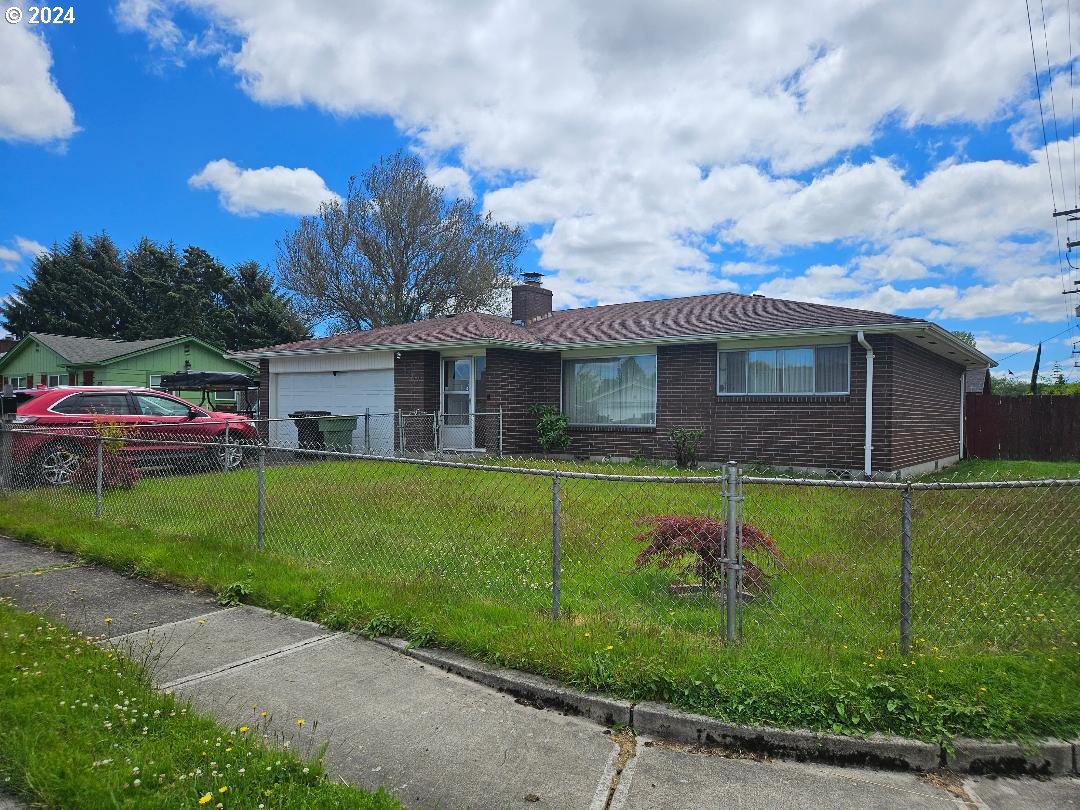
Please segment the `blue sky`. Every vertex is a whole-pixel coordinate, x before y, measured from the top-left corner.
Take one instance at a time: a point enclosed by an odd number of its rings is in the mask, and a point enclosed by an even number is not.
[[[1035,342],[1045,338],[1043,369],[1057,359],[1073,377],[1071,342],[1080,338],[1067,314],[1080,297],[1060,295],[1079,276],[1060,273],[1023,3],[843,3],[793,11],[789,4],[762,2],[738,11],[695,2],[531,3],[494,0],[472,4],[269,0],[85,0],[74,5],[74,24],[0,27],[0,295],[9,294],[37,250],[76,231],[109,233],[125,248],[141,237],[203,246],[230,264],[254,258],[272,267],[277,238],[381,155],[400,147],[418,152],[439,184],[526,228],[531,240],[521,268],[542,270],[562,307],[734,289],[897,312],[975,332],[981,347],[1019,375],[1029,372]],[[1067,5],[1047,0],[1046,67],[1041,21],[1036,21],[1043,85],[1052,75],[1058,137],[1050,149],[1059,207],[1077,201]]]

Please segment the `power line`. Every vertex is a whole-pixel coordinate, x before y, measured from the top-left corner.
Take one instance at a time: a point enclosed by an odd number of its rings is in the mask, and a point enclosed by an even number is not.
[[[1041,339],[1035,343],[1029,344],[1024,348],[1004,357],[997,358],[999,364],[1004,361],[1035,348],[1041,343],[1045,343],[1061,335],[1073,330],[1074,327],[1071,323],[1067,328],[1045,338]]]
[[[1051,190],[1053,211],[1057,212],[1056,195],[1049,154],[1047,134],[1041,87],[1039,76],[1039,68],[1036,53],[1030,7],[1030,0],[1025,0],[1029,30],[1029,36],[1033,61],[1034,76],[1036,87],[1044,149],[1044,153]]]
[[[1063,171],[1063,162],[1061,154],[1061,143],[1056,112],[1056,104],[1053,86],[1053,65],[1049,52],[1044,0],[1040,0],[1041,20],[1044,38],[1044,48],[1046,59],[1048,81],[1047,83],[1050,96],[1051,118],[1054,132],[1055,150],[1057,154],[1059,174],[1059,182],[1062,194],[1063,204],[1067,205],[1068,196],[1065,190]]]

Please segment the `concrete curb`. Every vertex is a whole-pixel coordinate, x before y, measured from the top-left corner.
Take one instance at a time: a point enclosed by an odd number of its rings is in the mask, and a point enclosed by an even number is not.
[[[865,738],[810,731],[734,725],[711,717],[684,712],[669,705],[649,701],[633,703],[567,688],[549,679],[508,668],[496,668],[450,651],[411,647],[404,639],[381,637],[374,641],[395,651],[537,705],[587,717],[603,725],[631,727],[636,733],[694,745],[717,746],[786,758],[852,766],[867,766],[897,770],[930,771],[942,768],[978,774],[999,773],[1047,776],[1080,773],[1080,741],[1047,740],[1029,745],[962,739],[955,740],[951,753],[941,744],[877,734]]]
[[[946,764],[949,769],[977,774],[998,773],[1021,774],[1036,776],[1054,776],[1067,774],[1076,770],[1075,745],[1061,740],[1046,740],[1028,745],[1017,743],[1003,743],[959,738],[954,741],[953,750],[946,752]]]
[[[403,639],[381,637],[374,640],[382,645],[422,662],[448,671],[470,680],[527,701],[538,706],[585,717],[603,725],[627,727],[631,726],[633,705],[629,702],[574,690],[542,677],[510,669],[492,667],[464,656],[443,650],[410,647]]]
[[[795,759],[906,770],[929,771],[941,765],[941,747],[936,744],[880,735],[864,738],[828,734],[806,730],[791,730],[733,725],[710,717],[686,713],[660,703],[642,702],[634,707],[633,728],[638,732],[691,744],[714,745]]]

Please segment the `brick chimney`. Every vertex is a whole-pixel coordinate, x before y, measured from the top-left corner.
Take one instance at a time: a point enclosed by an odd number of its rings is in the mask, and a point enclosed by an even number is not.
[[[552,291],[542,287],[540,281],[542,274],[534,272],[527,272],[522,275],[523,283],[513,285],[511,291],[512,299],[511,304],[512,314],[511,318],[514,323],[521,324],[552,314]]]

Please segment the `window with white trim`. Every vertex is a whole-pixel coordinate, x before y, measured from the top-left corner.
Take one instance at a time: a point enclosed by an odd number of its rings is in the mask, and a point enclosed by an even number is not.
[[[812,395],[845,394],[849,393],[850,349],[848,345],[833,346],[791,347],[719,351],[717,358],[717,395],[807,394]]]
[[[232,403],[236,402],[236,391],[219,391],[214,393],[214,400],[221,402],[228,402]]]
[[[14,390],[27,389],[27,376],[16,376],[10,378],[10,384]]]
[[[164,390],[162,386],[162,379],[163,375],[157,374],[148,374],[148,387],[152,389]]]
[[[47,387],[57,387],[67,383],[67,374],[47,374]]]
[[[563,364],[563,409],[571,425],[656,426],[656,355],[648,354],[565,360]]]

